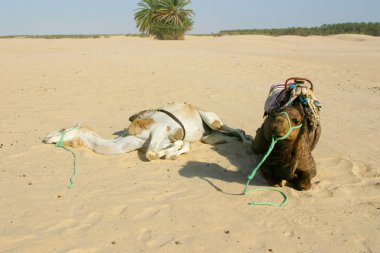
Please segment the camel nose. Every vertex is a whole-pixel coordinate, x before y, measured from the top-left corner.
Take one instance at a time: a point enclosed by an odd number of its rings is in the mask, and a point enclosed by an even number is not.
[[[281,116],[277,116],[273,121],[272,133],[276,136],[280,136],[284,134],[286,126],[286,120],[285,118]]]
[[[282,126],[276,126],[272,129],[272,133],[276,136],[281,137],[285,134],[282,134],[286,131],[284,131],[284,127]]]

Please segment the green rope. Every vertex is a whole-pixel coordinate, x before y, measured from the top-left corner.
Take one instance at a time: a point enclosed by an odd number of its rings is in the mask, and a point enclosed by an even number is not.
[[[72,189],[75,185],[74,180],[75,175],[76,177],[76,162],[77,158],[75,153],[71,150],[66,147],[65,147],[63,142],[64,136],[66,132],[66,130],[62,130],[62,133],[60,139],[56,144],[56,147],[62,148],[69,152],[73,155],[74,159],[73,166],[73,173],[71,177],[70,178],[70,186],[67,188]],[[78,126],[77,128],[71,129],[74,130],[75,130],[79,128]]]
[[[248,177],[248,180],[245,186],[244,192],[244,196],[250,192],[257,191],[274,191],[278,192],[282,194],[284,198],[284,201],[280,203],[266,202],[259,202],[253,201],[248,204],[250,205],[261,205],[278,206],[282,206],[286,204],[288,200],[288,197],[286,193],[279,189],[275,188],[254,188],[250,190],[248,190],[248,188],[249,184],[256,174],[257,171],[260,167],[263,164],[274,148],[275,145],[278,141],[283,140],[289,137],[290,133],[295,129],[299,128],[303,125],[301,124],[297,126],[291,126],[291,122],[289,117],[287,113],[286,112],[282,112],[279,114],[283,114],[287,117],[288,123],[290,127],[288,132],[282,137],[276,137],[272,136],[272,140],[269,148],[267,152],[262,159],[259,164],[256,165],[256,166]]]

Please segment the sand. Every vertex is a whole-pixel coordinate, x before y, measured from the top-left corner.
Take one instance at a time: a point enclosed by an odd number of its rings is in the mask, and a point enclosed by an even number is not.
[[[340,35],[325,37],[270,37],[264,36],[186,37],[186,41],[158,41],[147,38],[114,37],[98,39],[4,39],[0,41],[0,252],[285,252],[380,252],[380,38],[357,35]],[[315,93],[323,105],[321,114],[323,130],[319,144],[314,152],[318,172],[310,191],[300,192],[288,187],[282,187],[290,199],[284,207],[248,206],[250,200],[282,201],[277,193],[259,193],[247,196],[241,196],[247,175],[256,163],[251,151],[238,142],[214,146],[198,143],[192,144],[192,151],[175,161],[163,160],[148,162],[137,152],[114,156],[100,156],[84,148],[76,150],[78,158],[78,170],[75,189],[67,189],[72,171],[72,156],[66,151],[40,142],[48,132],[72,126],[78,122],[90,126],[103,136],[111,138],[129,125],[128,118],[133,113],[175,101],[187,101],[218,114],[228,125],[241,128],[253,135],[262,122],[263,105],[271,85],[292,76],[308,77],[315,83]]]

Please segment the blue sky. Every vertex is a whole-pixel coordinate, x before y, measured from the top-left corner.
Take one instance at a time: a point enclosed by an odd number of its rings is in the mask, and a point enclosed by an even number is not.
[[[193,9],[195,13],[193,30],[189,33],[210,33],[228,29],[269,28],[278,28],[298,26],[310,27],[330,23],[355,22],[380,22],[380,0],[193,0],[189,8]],[[23,34],[27,35],[40,34],[116,34],[137,33],[133,16],[134,11],[137,7],[138,0],[0,0],[0,35],[18,35]]]

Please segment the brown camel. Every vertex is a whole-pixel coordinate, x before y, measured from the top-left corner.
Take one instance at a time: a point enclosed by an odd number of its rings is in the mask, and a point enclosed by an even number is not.
[[[284,137],[292,125],[293,127],[302,124],[302,127],[293,130],[286,139],[278,141],[273,150],[261,167],[261,171],[268,180],[270,185],[282,186],[282,180],[288,181],[296,190],[307,190],[311,188],[311,184],[310,180],[316,175],[316,165],[311,152],[315,147],[321,134],[321,127],[319,122],[317,126],[312,126],[305,113],[305,109],[300,103],[292,107],[286,107],[280,111],[271,112],[266,118],[263,124],[257,131],[252,146],[254,151],[259,154],[265,154],[270,146],[273,137]],[[281,111],[288,113],[289,119]]]

